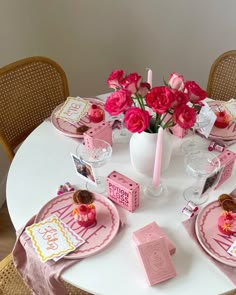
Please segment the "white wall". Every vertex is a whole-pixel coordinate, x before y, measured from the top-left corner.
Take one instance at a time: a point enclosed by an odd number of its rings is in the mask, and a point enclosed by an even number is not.
[[[206,88],[210,66],[215,58],[222,52],[236,48],[236,1],[231,0],[137,0],[15,0],[0,0],[0,66],[24,57],[34,55],[43,55],[53,58],[63,66],[67,74],[72,95],[89,96],[107,92],[106,79],[110,72],[116,68],[122,68],[128,71],[137,71],[145,76],[145,67],[152,67],[154,84],[161,83],[163,76],[167,77],[170,72],[177,71],[181,73],[189,80],[196,80],[202,87]],[[2,158],[0,154],[0,180],[3,173]]]

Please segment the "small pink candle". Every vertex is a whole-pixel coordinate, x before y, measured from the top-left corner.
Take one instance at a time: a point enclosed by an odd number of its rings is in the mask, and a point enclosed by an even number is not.
[[[150,85],[152,88],[152,70],[150,69],[148,69],[147,76],[147,81]]]
[[[160,183],[161,166],[162,156],[163,137],[163,128],[161,127],[160,126],[158,131],[157,138],[156,148],[155,159],[154,165],[153,178],[153,187],[158,187]]]

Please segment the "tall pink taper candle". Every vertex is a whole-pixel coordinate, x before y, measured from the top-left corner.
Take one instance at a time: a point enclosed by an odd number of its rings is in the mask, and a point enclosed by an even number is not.
[[[147,81],[150,85],[152,88],[152,70],[150,69],[148,69],[147,77]]]
[[[158,131],[157,138],[156,148],[155,159],[154,165],[153,178],[153,187],[158,187],[160,183],[161,168],[162,156],[163,138],[163,128],[161,127],[160,126]]]

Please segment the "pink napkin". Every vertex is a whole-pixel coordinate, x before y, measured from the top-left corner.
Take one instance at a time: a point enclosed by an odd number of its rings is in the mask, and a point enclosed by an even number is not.
[[[29,237],[25,232],[25,227],[30,225],[34,223],[36,216],[33,216],[21,230],[17,234],[17,240],[13,250],[13,258],[15,266],[18,271],[30,289],[32,289],[34,295],[43,295],[41,294],[53,295],[57,294],[64,295],[68,294],[66,290],[60,279],[61,273],[66,269],[79,261],[80,260],[68,260],[63,258],[56,262],[52,260],[47,261],[46,263],[42,263],[39,258],[33,247],[32,243]]]
[[[211,261],[229,278],[236,286],[236,267],[232,267],[222,263],[216,260],[212,257],[206,252],[204,250],[199,243],[195,233],[195,224],[196,216],[193,218],[191,218],[183,222],[183,225],[187,231],[189,235],[210,261]]]

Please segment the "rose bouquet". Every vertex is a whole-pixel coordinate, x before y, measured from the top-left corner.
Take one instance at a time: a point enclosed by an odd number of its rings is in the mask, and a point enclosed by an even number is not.
[[[124,113],[124,122],[127,129],[133,133],[137,132],[140,133],[144,131],[151,133],[157,133],[160,126],[164,129],[173,127],[177,124],[184,129],[189,129],[196,123],[197,106],[202,105],[202,100],[206,98],[206,93],[195,81],[184,81],[184,77],[176,73],[171,73],[169,79],[166,81],[164,86],[158,86],[151,88],[150,84],[142,81],[142,77],[137,73],[133,73],[126,75],[123,70],[115,70],[110,75],[107,81],[109,87],[115,89],[113,93],[109,95],[105,103],[105,109],[112,117]]]

